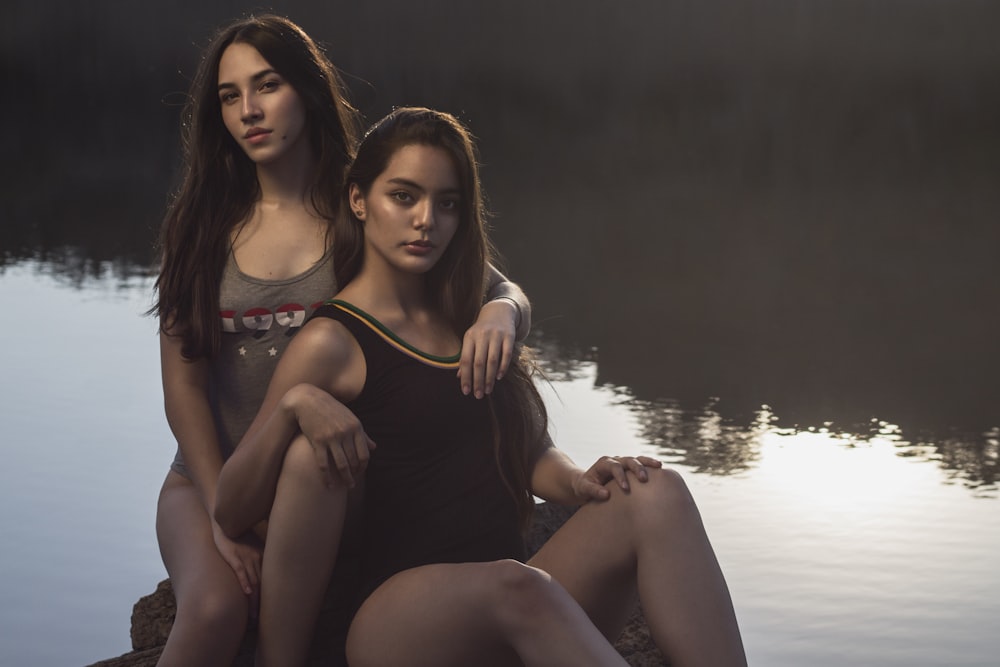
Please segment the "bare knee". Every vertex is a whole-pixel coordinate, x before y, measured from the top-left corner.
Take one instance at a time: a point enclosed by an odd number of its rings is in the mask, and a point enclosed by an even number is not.
[[[213,637],[241,637],[246,629],[249,611],[249,600],[237,587],[206,587],[178,596],[175,625],[195,629],[198,633]]]
[[[504,560],[489,564],[489,580],[491,584],[488,603],[503,629],[509,634],[516,634],[525,631],[537,630],[547,619],[560,614],[567,595],[558,583],[546,572],[513,560]]]
[[[321,462],[325,465],[326,461],[325,456],[318,456],[308,439],[304,435],[300,434],[293,438],[288,447],[282,464],[281,475],[285,477],[292,477],[304,481],[312,481],[324,484],[323,471],[320,467]],[[335,470],[332,478],[337,479]]]
[[[676,522],[695,518],[700,519],[696,504],[682,476],[673,469],[665,469],[647,468],[648,480],[644,483],[630,478],[630,494],[620,494],[620,498],[635,528],[644,531]]]

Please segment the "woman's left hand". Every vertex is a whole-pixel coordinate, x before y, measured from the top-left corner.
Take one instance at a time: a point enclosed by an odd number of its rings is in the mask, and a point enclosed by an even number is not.
[[[638,481],[644,483],[649,479],[646,468],[662,468],[662,462],[647,456],[606,456],[601,458],[575,480],[573,487],[574,491],[579,499],[584,502],[592,500],[602,501],[610,498],[610,491],[604,486],[608,481],[615,480],[625,493],[629,491],[628,472],[632,473]]]
[[[465,332],[458,375],[463,394],[473,393],[477,399],[491,393],[495,382],[504,376],[512,359],[516,332],[516,311],[509,301],[501,299],[484,303],[476,322]]]

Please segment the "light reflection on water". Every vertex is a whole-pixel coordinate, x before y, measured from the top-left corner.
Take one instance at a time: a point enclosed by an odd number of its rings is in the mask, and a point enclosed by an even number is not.
[[[744,425],[721,415],[722,402],[712,398],[700,409],[684,410],[674,401],[643,401],[631,397],[628,388],[597,385],[597,364],[592,361],[569,365],[563,359],[547,366],[553,384],[546,391],[557,442],[583,463],[610,451],[652,454],[682,471],[693,490],[732,592],[752,665],[995,665],[1000,651],[994,628],[1000,615],[1000,581],[993,566],[1000,546],[1000,516],[996,504],[997,429],[969,438],[950,437],[939,441],[905,439],[903,427],[878,420],[851,429],[782,427],[777,412],[766,405]]]
[[[544,387],[556,441],[583,465],[604,454],[641,452],[658,457],[681,470],[695,494],[733,594],[752,665],[994,665],[1000,650],[994,627],[1000,615],[1000,586],[993,563],[1000,548],[996,479],[998,428],[970,436],[908,433],[906,426],[877,419],[861,425],[784,425],[779,406],[764,406],[750,416],[728,416],[725,400],[708,398],[698,407],[635,398],[629,388],[598,384],[598,363],[593,353],[569,357],[552,343],[540,342],[551,385]],[[130,606],[163,576],[152,529],[155,497],[173,449],[162,412],[153,321],[140,315],[149,303],[149,280],[96,277],[71,286],[56,281],[36,265],[25,263],[0,272],[0,309],[4,311],[2,409],[6,466],[0,469],[0,532],[5,538],[0,564],[0,628],[0,664],[81,665],[127,651]],[[51,641],[54,626],[62,628],[59,642]]]

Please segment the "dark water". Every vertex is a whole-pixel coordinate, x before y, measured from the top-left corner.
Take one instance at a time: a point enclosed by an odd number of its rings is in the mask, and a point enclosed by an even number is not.
[[[970,548],[944,556],[901,538],[900,550],[929,565],[957,557],[974,562],[996,513],[1000,387],[1000,268],[1000,47],[995,37],[1000,5],[990,2],[840,0],[739,2],[692,2],[544,5],[517,1],[490,8],[459,2],[348,4],[274,2],[322,42],[346,75],[356,104],[373,120],[396,104],[424,104],[459,113],[479,136],[495,231],[511,275],[525,286],[535,306],[535,343],[543,350],[566,411],[558,440],[580,458],[625,444],[642,447],[690,471],[720,519],[744,596],[736,602],[761,664],[820,664],[815,656],[836,654],[822,639],[842,636],[817,619],[801,654],[765,651],[780,636],[785,646],[800,645],[769,625],[791,623],[804,606],[794,591],[756,607],[778,584],[754,560],[775,549],[735,530],[726,492],[769,513],[776,506],[745,501],[767,480],[766,493],[800,480],[787,498],[817,497],[826,471],[852,480],[876,470],[870,488],[911,500],[945,494],[953,515],[935,520],[955,527],[954,517],[978,517],[958,533]],[[242,3],[31,3],[18,0],[0,30],[0,69],[5,91],[0,114],[6,133],[0,254],[5,356],[14,355],[11,323],[34,319],[45,305],[11,301],[29,278],[51,299],[126,301],[130,318],[144,308],[153,256],[152,239],[176,173],[178,104],[212,26],[243,11]],[[882,505],[858,489],[824,491],[858,499],[855,510],[809,505],[822,516],[840,517],[830,534],[855,526],[847,543],[856,545]],[[949,664],[992,664],[996,640],[969,640],[967,657]],[[976,618],[983,616],[977,592],[954,603]],[[892,647],[874,643],[866,647],[886,659],[862,664],[892,664]],[[802,555],[797,572],[815,572],[824,558]],[[885,559],[857,562],[857,567],[885,572]],[[894,485],[915,474],[915,496]]]

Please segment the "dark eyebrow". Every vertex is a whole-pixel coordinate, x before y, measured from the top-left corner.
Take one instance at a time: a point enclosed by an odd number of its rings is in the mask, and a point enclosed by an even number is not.
[[[270,75],[278,75],[275,69],[265,69],[253,75],[250,79],[255,83]],[[218,84],[218,90],[229,88],[236,88],[236,84],[229,82],[223,82]]]
[[[401,177],[388,179],[387,183],[402,185],[418,190],[422,192],[426,190],[424,188],[415,182]],[[441,194],[461,194],[460,188],[450,188],[441,192]]]

